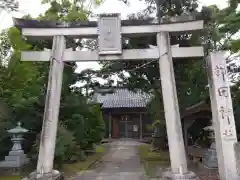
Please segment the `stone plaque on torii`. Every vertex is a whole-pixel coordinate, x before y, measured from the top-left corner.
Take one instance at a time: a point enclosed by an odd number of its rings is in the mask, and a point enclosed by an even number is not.
[[[81,22],[78,24],[63,25],[51,22],[15,19],[15,25],[21,28],[23,36],[42,38],[53,38],[53,43],[52,52],[47,51],[33,52],[22,52],[22,61],[51,61],[48,86],[48,92],[46,96],[46,101],[41,140],[37,170],[37,176],[46,176],[53,173],[53,165],[58,118],[60,102],[61,91],[64,62],[76,61],[104,61],[127,60],[159,60],[161,80],[167,130],[171,164],[171,173],[168,175],[173,179],[196,179],[195,174],[188,171],[180,118],[178,104],[173,67],[172,58],[202,57],[204,55],[202,47],[171,47],[169,40],[169,32],[175,32],[194,31],[203,29],[203,20],[186,20],[186,16],[181,21],[181,16],[176,22],[176,17],[162,24],[139,21],[130,21],[120,21],[119,13],[109,15],[100,15],[97,28],[97,22]],[[122,50],[121,36],[142,36],[146,35],[156,35],[157,41],[157,48]],[[98,38],[98,42],[99,48],[94,51],[72,51],[66,50],[66,37],[84,38],[85,37]]]
[[[106,15],[101,15],[100,13],[98,23],[98,32],[99,30],[98,40],[99,50],[98,54],[101,55],[109,55],[122,54],[122,48],[121,29],[121,18],[119,14],[111,15],[112,14]]]

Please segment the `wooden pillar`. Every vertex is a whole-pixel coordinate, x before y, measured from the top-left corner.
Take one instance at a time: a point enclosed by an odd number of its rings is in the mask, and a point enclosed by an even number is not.
[[[184,137],[185,145],[186,157],[188,157],[188,129],[186,128],[184,128]]]
[[[109,114],[109,136],[108,136],[111,140],[112,136],[112,115],[110,111]]]
[[[52,173],[53,167],[56,139],[58,123],[59,110],[60,104],[61,93],[63,73],[64,66],[63,57],[63,52],[66,46],[66,42],[64,36],[54,36],[53,40],[52,55],[52,59],[50,63],[50,67],[48,83],[47,92],[45,103],[45,107],[43,123],[42,128],[40,146],[38,159],[37,170],[37,174],[42,175]]]
[[[128,116],[126,116],[128,115],[124,116],[125,124],[125,138],[128,138]]]
[[[184,137],[185,147],[186,155],[188,158],[188,128],[191,127],[187,125],[189,124],[185,121],[187,120],[183,120],[183,125],[184,123],[183,127]]]
[[[188,130],[195,121],[196,120],[190,119],[186,120],[183,120],[183,125],[184,139],[185,145],[186,155],[188,155],[188,151],[187,153],[188,149]]]
[[[183,132],[184,136],[183,134],[185,147],[186,155],[187,157],[188,153],[188,151],[187,153],[188,147],[188,132],[187,134],[188,130],[187,132],[186,120],[181,121],[183,122]]]
[[[142,122],[143,124],[142,120],[143,122],[142,117],[142,113],[140,113],[140,140],[142,140],[143,136],[143,125]]]

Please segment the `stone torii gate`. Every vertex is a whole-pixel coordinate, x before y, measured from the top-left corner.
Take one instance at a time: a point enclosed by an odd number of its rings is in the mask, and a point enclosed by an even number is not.
[[[53,176],[53,165],[60,102],[64,62],[77,61],[77,62],[88,61],[102,61],[125,60],[159,60],[162,89],[168,138],[172,172],[169,176],[173,179],[196,179],[195,174],[188,171],[180,118],[175,82],[172,58],[202,57],[204,55],[202,47],[171,47],[169,40],[169,32],[177,32],[194,31],[203,29],[203,20],[196,20],[192,17],[180,17],[170,19],[168,22],[159,24],[140,21],[127,21],[121,21],[120,14],[113,14],[109,15],[100,15],[98,22],[82,22],[73,25],[59,24],[55,22],[38,21],[18,19],[14,19],[16,26],[22,28],[22,35],[41,39],[48,38],[53,38],[52,52],[47,51],[33,52],[22,52],[22,61],[51,61],[50,66],[50,71],[42,131],[36,176],[45,177]],[[157,48],[122,50],[121,36],[126,36],[145,36],[147,35],[156,35],[157,41]],[[98,38],[99,49],[95,51],[72,51],[66,50],[66,37],[85,38]]]
[[[35,22],[28,20],[22,20],[18,19],[18,25],[22,26],[22,34],[28,37],[49,38],[53,38],[53,43],[52,52],[47,51],[39,52],[22,52],[22,61],[47,61],[51,60],[48,88],[42,133],[38,160],[37,171],[38,176],[50,176],[53,172],[53,164],[58,120],[63,72],[64,62],[75,61],[95,61],[128,60],[159,60],[161,79],[168,136],[172,173],[170,176],[174,179],[179,179],[180,176],[186,179],[196,179],[195,174],[188,171],[187,165],[180,118],[178,104],[172,60],[172,57],[176,58],[191,57],[199,57],[203,56],[203,47],[170,47],[169,38],[169,32],[178,32],[199,30],[203,28],[203,20],[194,20],[193,17],[189,17],[190,20],[177,21],[172,18],[173,22],[169,22],[161,24],[145,24],[140,25],[138,20],[137,24],[129,25],[125,25],[128,21],[121,21],[119,14],[111,15],[100,15],[97,29],[97,23],[95,23],[95,27],[91,27],[91,23],[84,27],[83,23],[73,26],[69,25],[65,27],[45,22]],[[122,50],[121,36],[145,36],[154,33],[157,37],[157,42],[158,48],[148,49],[142,49]],[[86,38],[87,37],[98,38],[99,49],[95,51],[72,51],[66,50],[66,37]]]

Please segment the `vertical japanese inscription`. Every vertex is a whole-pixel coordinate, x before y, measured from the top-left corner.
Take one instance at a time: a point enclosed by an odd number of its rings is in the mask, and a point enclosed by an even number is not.
[[[223,131],[222,133],[225,138],[231,139],[233,136],[233,127],[235,126],[232,121],[232,118],[234,118],[232,113],[232,109],[230,109],[227,107],[221,106],[219,110],[220,114],[220,116],[222,123],[221,123],[223,127]]]
[[[231,115],[231,110],[226,108],[223,106],[221,106],[219,112],[220,110],[221,119],[226,120],[227,120],[229,126],[231,124],[230,120],[231,118],[230,113]]]
[[[227,80],[226,79],[226,75],[227,73],[225,67],[221,65],[216,65],[215,72],[216,76],[222,78],[223,81]]]
[[[212,52],[208,60],[209,70],[209,86],[211,101],[211,105],[213,122],[216,141],[216,145],[218,160],[218,166],[220,178],[226,180],[239,180],[239,177],[237,173],[236,159],[233,145],[237,142],[235,123],[233,112],[232,102],[230,90],[229,85],[226,65],[225,52]]]
[[[121,15],[117,14],[106,15],[103,14],[99,16],[98,25],[99,34],[98,39],[99,49],[99,53],[100,55],[113,54],[121,54],[122,52],[121,32],[121,21],[120,16]]]
[[[235,140],[236,138],[235,128],[235,124],[232,107],[232,103],[229,85],[227,72],[226,63],[224,58],[217,60],[213,61],[212,62],[212,67],[213,81],[215,92],[217,104],[219,121],[222,135],[224,140],[231,140],[231,139]]]
[[[229,94],[228,96],[228,87],[224,86],[223,87],[219,87],[218,89],[218,93],[219,97],[221,97],[228,98]]]

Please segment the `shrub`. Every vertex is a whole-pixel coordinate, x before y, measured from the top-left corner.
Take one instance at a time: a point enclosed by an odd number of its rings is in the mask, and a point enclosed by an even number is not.
[[[153,145],[154,150],[166,149],[167,148],[166,143],[167,145],[167,136],[165,124],[163,121],[157,120],[153,122],[152,127],[154,131],[154,135],[152,143],[152,147]]]
[[[105,123],[103,119],[102,114],[100,107],[100,105],[92,105],[94,106],[90,107],[90,111],[89,115],[84,122],[84,140],[82,144],[82,148],[85,149],[93,149],[94,144],[96,144],[100,143],[100,142],[104,136],[105,130]]]
[[[75,157],[77,156],[76,145],[75,139],[73,135],[73,133],[66,129],[66,127],[62,124],[58,126],[58,130],[56,142],[55,153],[55,165],[59,167],[57,168],[61,168],[62,164],[66,161],[70,161],[75,155]],[[31,153],[31,157],[32,161],[37,162],[40,139],[40,134],[38,134],[36,141],[32,149]]]

